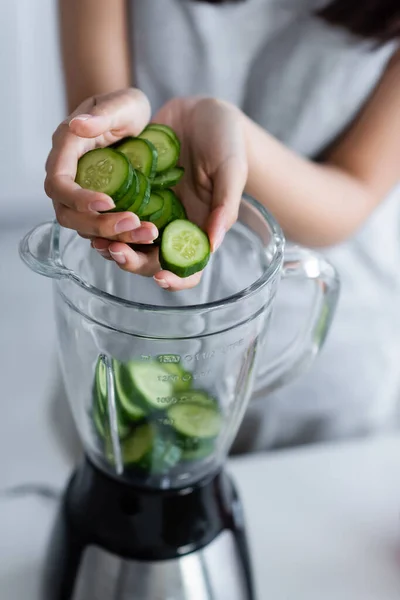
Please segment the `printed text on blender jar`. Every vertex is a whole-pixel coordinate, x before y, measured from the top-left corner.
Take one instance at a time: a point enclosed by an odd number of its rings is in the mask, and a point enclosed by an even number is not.
[[[204,352],[193,354],[187,354],[183,356],[172,354],[166,354],[154,356],[150,355],[141,355],[141,361],[151,361],[155,359],[160,363],[169,364],[180,364],[181,362],[192,363],[209,360],[219,355],[225,355],[241,347],[244,343],[245,339],[240,339],[240,340],[225,346]]]

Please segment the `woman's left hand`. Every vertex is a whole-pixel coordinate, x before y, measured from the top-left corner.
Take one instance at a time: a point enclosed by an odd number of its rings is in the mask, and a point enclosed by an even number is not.
[[[225,234],[236,221],[243,191],[246,184],[248,171],[243,122],[240,111],[227,103],[213,99],[203,98],[177,98],[167,103],[154,118],[154,122],[166,124],[174,129],[183,144],[179,164],[185,168],[185,176],[177,187],[176,191],[187,212],[188,218],[207,231],[213,252],[222,244]],[[168,271],[160,270],[158,259],[158,248],[154,247],[150,252],[142,253],[135,251],[125,243],[96,238],[92,244],[101,251],[103,258],[109,252],[109,257],[113,258],[122,269],[131,272],[154,276],[155,281],[163,288],[173,291],[191,288],[198,284],[201,277],[201,273],[182,279]]]

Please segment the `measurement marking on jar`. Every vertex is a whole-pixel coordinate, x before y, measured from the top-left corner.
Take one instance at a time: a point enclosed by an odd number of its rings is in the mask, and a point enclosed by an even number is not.
[[[209,360],[220,354],[225,355],[241,347],[244,343],[244,339],[241,339],[233,343],[207,352],[203,352],[192,355],[188,354],[184,356],[184,360],[188,362],[199,361],[204,361]]]
[[[183,356],[175,354],[165,354],[152,356],[150,355],[141,355],[139,359],[146,362],[156,360],[162,364],[179,364],[183,361],[189,363],[211,360],[218,355],[225,355],[235,351],[243,346],[245,342],[243,338],[230,344],[211,350],[194,354],[187,354]]]
[[[175,375],[158,375],[158,381],[175,383],[179,381],[186,383],[192,380],[197,380],[205,377],[210,375],[211,371],[207,370],[209,371],[204,371],[199,373],[195,373],[191,374],[187,373],[181,376]]]
[[[157,355],[157,359],[160,363],[167,364],[179,364],[181,359],[180,355],[170,354],[166,354],[162,355]]]

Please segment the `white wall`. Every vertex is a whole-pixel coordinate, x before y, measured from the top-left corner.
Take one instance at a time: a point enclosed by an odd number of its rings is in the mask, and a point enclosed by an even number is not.
[[[57,25],[57,0],[2,0],[0,4],[1,35],[0,40],[0,132],[0,226],[7,224],[10,220],[40,219],[52,213],[50,200],[43,193],[44,165],[51,143],[51,134],[65,115]]]

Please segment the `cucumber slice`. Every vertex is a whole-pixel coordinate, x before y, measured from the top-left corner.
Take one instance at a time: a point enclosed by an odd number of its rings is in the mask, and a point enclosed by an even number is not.
[[[123,441],[121,448],[124,465],[138,465],[144,461],[147,456],[151,453],[153,447],[155,435],[154,429],[150,424],[146,423],[136,428],[130,437]]]
[[[170,407],[167,411],[168,418],[170,419],[174,430],[184,438],[194,439],[198,440],[211,439],[215,438],[220,432],[222,424],[222,418],[220,412],[211,406],[203,406],[197,403],[189,404],[176,404]]]
[[[164,201],[161,195],[155,193],[151,193],[149,201],[147,205],[140,215],[142,220],[149,221],[151,216],[154,215],[158,216],[162,214],[162,212]]]
[[[172,138],[177,146],[180,154],[181,147],[181,143],[178,137],[172,128],[166,125],[162,124],[154,123],[150,123],[147,128],[148,129],[152,129],[162,131],[164,132]]]
[[[181,202],[176,195],[172,190],[170,190],[173,195],[172,197],[171,195],[172,203],[172,208],[173,220],[177,220],[178,219],[183,220],[187,219],[186,211],[185,210]]]
[[[128,363],[130,375],[136,401],[140,403],[141,407],[159,410],[164,409],[169,403],[173,394],[173,383],[165,378],[166,372],[162,365],[151,363],[132,362]],[[131,402],[130,398],[121,397],[121,404],[125,411],[129,411]]]
[[[121,406],[124,414],[129,421],[137,421],[142,419],[145,415],[145,413],[137,401],[136,403],[130,368],[125,364],[114,361],[114,368],[116,387],[117,397],[119,406]]]
[[[214,408],[216,410],[218,410],[218,405],[217,401],[206,393],[201,391],[195,390],[186,390],[177,395],[178,403],[182,403],[197,404],[203,406]]]
[[[173,199],[172,201],[173,192],[169,190],[158,190],[156,194],[160,195],[163,200],[163,204],[162,209],[160,215],[158,212],[153,214],[149,217],[149,220],[156,225],[157,229],[162,230],[172,219]]]
[[[181,367],[179,364],[169,363],[163,365],[164,369],[174,377],[173,382],[173,388],[175,393],[182,392],[189,389],[191,387],[192,379],[192,375]]]
[[[133,204],[136,199],[139,192],[139,183],[138,172],[132,170],[132,180],[131,185],[124,197],[117,201],[116,200],[116,205],[115,209],[112,209],[108,212],[122,212],[129,209],[129,207]]]
[[[107,374],[105,364],[98,358],[95,371],[95,380],[93,394],[93,421],[96,429],[102,438],[110,436],[110,424],[107,395],[107,387],[106,378]],[[129,434],[131,427],[126,421],[125,416],[121,408],[118,396],[118,379],[115,375],[116,389],[116,402],[117,424],[118,434],[121,439],[125,437]]]
[[[163,131],[152,129],[148,127],[140,134],[139,138],[148,140],[153,144],[157,151],[158,157],[156,173],[160,173],[169,169],[175,166],[179,157],[179,149],[173,139],[168,134]]]
[[[122,154],[111,148],[100,148],[88,152],[79,159],[75,181],[83,188],[101,192],[110,196],[116,203],[124,198],[131,187],[134,170],[128,159]]]
[[[181,460],[186,461],[196,461],[201,460],[212,454],[214,451],[214,445],[213,441],[211,442],[206,442],[201,445],[195,450],[183,450],[181,456]]]
[[[182,453],[181,449],[177,446],[174,443],[171,439],[165,438],[158,434],[155,439],[151,454],[151,455],[147,457],[147,460],[142,463],[143,467],[153,474],[163,474],[167,472],[178,463],[181,457]]]
[[[132,204],[131,204],[127,210],[136,214],[140,216],[147,206],[149,202],[151,193],[151,187],[148,178],[139,171],[136,172],[138,178],[139,186],[138,193]]]
[[[158,156],[157,151],[153,144],[146,139],[143,139],[130,137],[124,139],[118,146],[118,151],[123,153],[128,158],[135,170],[137,170],[147,177],[152,178],[155,176],[156,172]]]
[[[174,167],[158,175],[153,179],[152,184],[153,189],[162,189],[175,186],[181,180],[184,175],[185,170],[181,167]]]
[[[106,421],[105,417],[101,415],[97,407],[93,407],[93,422],[96,430],[100,437],[104,439],[109,431],[108,425],[108,421]]]
[[[160,250],[160,263],[162,268],[170,271],[181,277],[187,277],[199,271],[203,270],[209,261],[210,257],[210,243],[207,235],[196,225],[187,220],[176,219],[167,225],[162,234]]]

